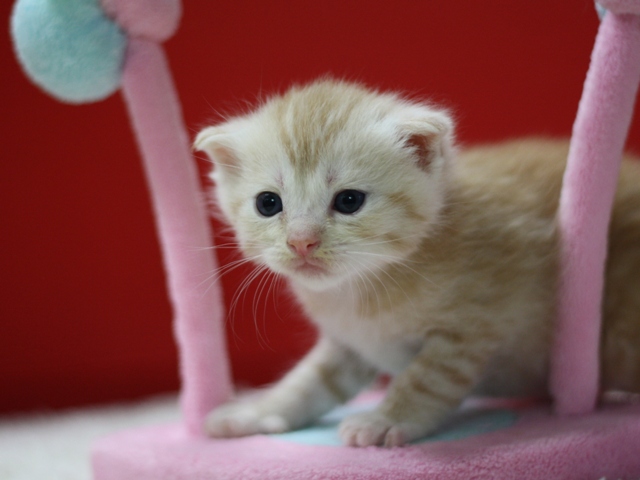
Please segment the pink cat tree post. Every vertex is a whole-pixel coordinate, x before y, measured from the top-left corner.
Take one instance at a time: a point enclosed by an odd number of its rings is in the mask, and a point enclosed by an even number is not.
[[[202,432],[205,416],[213,407],[230,398],[231,388],[223,327],[224,312],[220,286],[206,281],[215,269],[214,256],[208,246],[212,239],[195,166],[189,150],[189,140],[181,118],[178,101],[161,47],[152,41],[141,38],[131,38],[129,44],[122,88],[143,157],[148,181],[150,185],[167,272],[170,293],[175,313],[174,328],[179,347],[182,384],[181,403],[185,422],[189,432],[196,435]]]
[[[178,97],[175,91],[164,52],[157,42],[168,38],[157,32],[158,26],[165,22],[178,26],[180,2],[164,0],[166,18],[151,21],[161,10],[157,0],[132,2],[128,0],[103,0],[102,5],[128,33],[129,39],[122,79],[122,89],[142,156],[151,193],[167,272],[169,291],[175,314],[174,327],[181,357],[180,362],[182,382],[181,401],[185,424],[190,433],[199,434],[202,430],[205,415],[216,405],[225,401],[230,395],[230,382],[223,329],[223,315],[221,291],[218,284],[210,285],[204,281],[215,269],[214,257],[206,247],[210,245],[212,237],[195,165],[190,152],[190,141],[182,119]]]
[[[189,432],[196,435],[202,432],[204,417],[213,407],[229,398],[231,389],[223,328],[224,312],[220,286],[216,283],[211,285],[204,281],[215,269],[215,258],[207,248],[211,243],[212,237],[194,161],[190,152],[190,142],[181,115],[179,100],[174,88],[165,55],[157,41],[167,39],[155,34],[160,20],[155,24],[149,19],[160,10],[157,0],[132,2],[128,0],[102,0],[105,11],[110,12],[130,36],[122,79],[122,89],[140,148],[152,196],[167,273],[170,294],[175,313],[174,327],[181,357],[180,362],[182,383],[181,402],[185,423]],[[178,26],[180,2],[165,0],[166,22]]]
[[[632,116],[640,75],[640,0],[602,0],[601,5],[608,9],[599,29],[574,127],[559,209],[559,220],[562,242],[562,273],[559,297],[559,315],[554,347],[550,386],[556,402],[556,411],[561,414],[577,414],[591,412],[596,404],[599,381],[599,349],[601,318],[601,309],[608,228],[621,158]]]
[[[175,336],[179,347],[182,384],[181,403],[187,431],[194,435],[201,435],[205,415],[215,406],[230,397],[231,387],[223,328],[223,302],[219,283],[206,281],[215,269],[215,257],[209,248],[212,237],[196,167],[191,154],[190,144],[166,58],[159,43],[171,37],[178,26],[181,14],[180,0],[22,0],[16,3],[12,18],[12,31],[18,57],[34,82],[62,101],[76,103],[100,100],[121,88],[142,157],[153,204],[174,315]]]

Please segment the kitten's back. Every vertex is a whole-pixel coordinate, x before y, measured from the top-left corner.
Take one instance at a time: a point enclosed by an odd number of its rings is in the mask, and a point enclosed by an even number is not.
[[[510,232],[517,236],[518,224],[531,238],[527,248],[540,249],[533,257],[543,262],[545,255],[545,225],[555,227],[555,218],[569,145],[567,141],[542,139],[527,139],[463,151],[458,160],[457,177],[457,193],[454,201],[476,203],[468,209],[467,221],[475,224],[477,228],[469,230],[477,234],[496,221],[488,216],[501,216],[500,226],[485,232],[487,236],[499,236],[503,245],[509,242]],[[611,220],[603,312],[602,355],[602,387],[640,392],[640,163],[637,158],[627,156],[622,164]],[[551,264],[540,270],[549,276],[542,284],[557,286],[554,276],[558,265]],[[502,267],[511,268],[504,261],[491,273],[494,278],[499,278]],[[558,254],[552,251],[553,256],[547,257],[550,261]],[[550,338],[551,330],[543,336]],[[521,242],[521,237],[512,244]]]
[[[636,161],[623,162],[611,220],[604,303],[603,308],[605,325],[601,344],[603,349],[602,374],[604,387],[614,387],[618,389],[640,392],[640,162]]]

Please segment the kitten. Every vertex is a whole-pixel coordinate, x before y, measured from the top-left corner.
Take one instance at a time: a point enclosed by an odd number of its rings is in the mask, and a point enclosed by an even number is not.
[[[272,98],[254,112],[202,130],[194,145],[208,154],[216,165],[212,175],[220,209],[235,231],[241,249],[248,258],[288,278],[292,290],[321,334],[316,347],[290,372],[262,396],[247,402],[232,403],[211,412],[205,426],[211,436],[226,437],[283,431],[302,427],[357,394],[382,371],[394,376],[383,401],[374,411],[353,415],[342,422],[339,432],[345,444],[398,446],[432,432],[471,393],[505,396],[545,394],[558,267],[556,212],[567,149],[566,143],[546,140],[519,141],[456,152],[453,141],[453,122],[446,111],[347,83],[323,80]],[[640,210],[640,167],[627,162],[624,166],[612,222],[603,333],[602,388],[640,391]]]

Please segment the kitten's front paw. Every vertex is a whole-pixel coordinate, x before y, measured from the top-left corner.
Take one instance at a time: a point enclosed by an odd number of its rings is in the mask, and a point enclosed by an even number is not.
[[[361,413],[350,416],[343,420],[339,428],[339,434],[342,440],[346,445],[360,447],[379,445],[386,447],[392,447],[401,446],[408,442],[421,437],[424,432],[414,424],[408,423],[396,422],[379,412],[375,410],[374,411]]]
[[[282,416],[275,414],[267,414],[260,409],[259,405],[252,403],[243,403],[239,402],[224,405],[210,412],[206,418],[205,423],[205,430],[207,434],[213,437],[220,437],[224,438],[245,436],[262,433],[266,434],[273,433],[281,433],[290,429],[287,421]]]

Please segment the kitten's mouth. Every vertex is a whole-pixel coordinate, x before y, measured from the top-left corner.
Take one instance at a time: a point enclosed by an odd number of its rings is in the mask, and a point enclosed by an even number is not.
[[[299,259],[293,266],[293,270],[297,273],[301,273],[307,275],[323,275],[328,273],[326,268],[319,262],[312,259]]]

